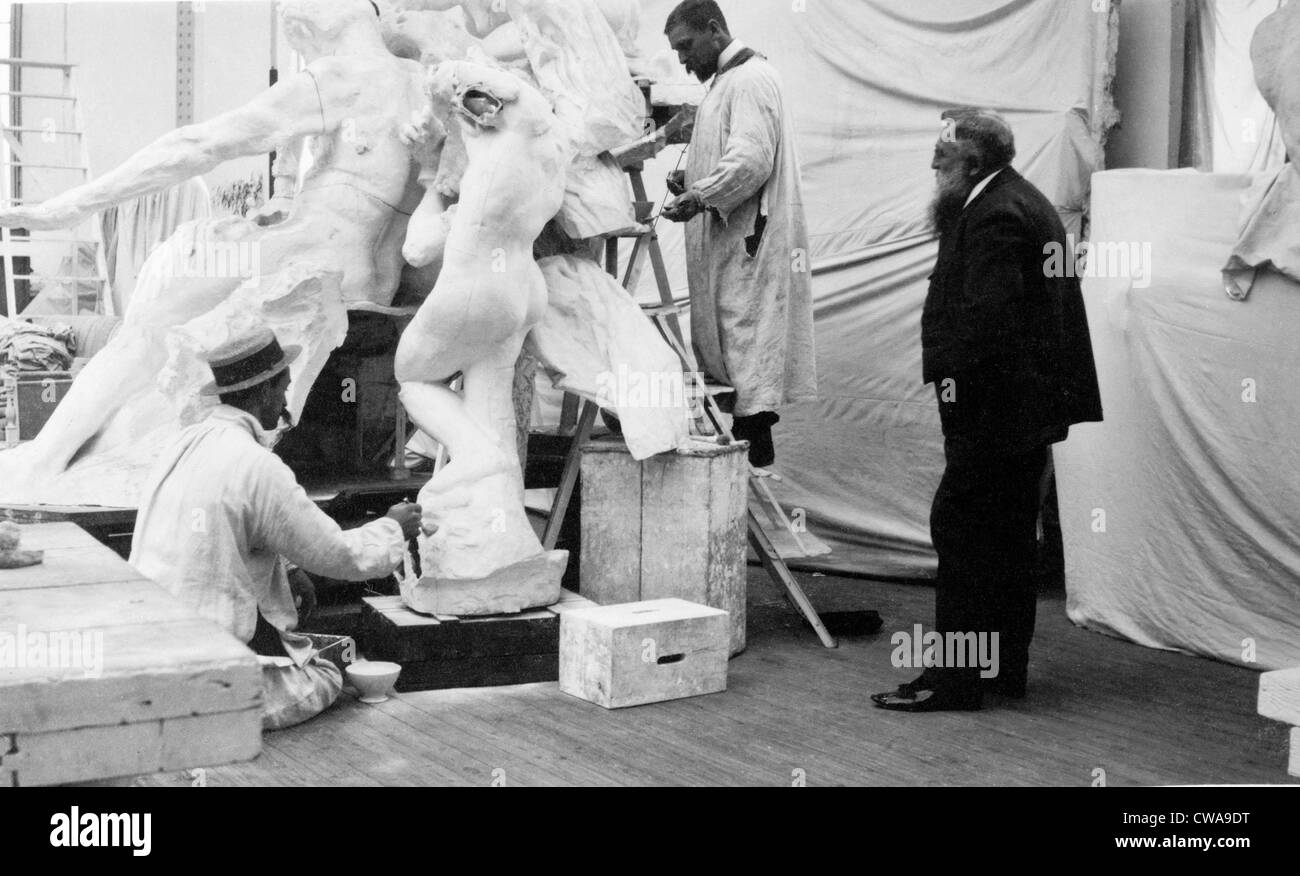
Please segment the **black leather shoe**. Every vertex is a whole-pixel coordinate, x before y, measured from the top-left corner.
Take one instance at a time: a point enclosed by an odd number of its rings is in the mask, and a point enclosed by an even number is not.
[[[870,697],[873,702],[880,704],[883,699],[892,697],[907,698],[915,697],[918,691],[928,689],[934,689],[936,685],[935,680],[929,676],[927,671],[912,681],[900,685],[896,691],[872,694]]]
[[[892,693],[876,695],[872,697],[877,706],[889,710],[912,712],[957,711],[969,711],[980,710],[982,706],[978,689],[973,693],[956,693],[939,689],[922,688],[906,693],[901,689]]]

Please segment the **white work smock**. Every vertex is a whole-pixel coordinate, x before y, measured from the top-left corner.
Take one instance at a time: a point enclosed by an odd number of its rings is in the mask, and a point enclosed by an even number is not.
[[[301,667],[311,656],[301,636],[283,635],[296,627],[298,618],[284,563],[285,559],[310,572],[341,580],[363,580],[390,575],[404,555],[405,543],[399,523],[386,516],[355,529],[343,530],[311,501],[289,468],[262,443],[268,437],[251,414],[220,404],[206,420],[186,428],[158,462],[144,488],[134,532],[130,564],[202,616],[213,621],[247,644],[254,636],[258,610],[280,632],[291,658]]]
[[[722,67],[699,108],[689,148],[684,182],[711,208],[687,222],[686,237],[692,340],[702,370],[736,389],[734,414],[745,416],[816,397],[811,270],[794,133],[777,72],[764,58],[743,49],[738,60]]]

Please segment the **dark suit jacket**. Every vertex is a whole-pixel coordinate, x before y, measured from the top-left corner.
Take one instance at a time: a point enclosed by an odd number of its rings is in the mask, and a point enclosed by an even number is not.
[[[1008,166],[965,208],[954,229],[941,236],[939,254],[931,280],[922,318],[923,378],[936,386],[944,435],[949,442],[982,452],[1019,452],[1064,439],[1071,423],[1102,420],[1102,412],[1088,325],[1077,277],[1046,277],[1047,245],[1055,242],[1065,252],[1065,230],[1054,208],[1041,192]]]

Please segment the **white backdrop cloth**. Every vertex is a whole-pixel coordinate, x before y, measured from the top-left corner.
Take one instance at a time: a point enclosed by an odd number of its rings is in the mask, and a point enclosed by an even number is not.
[[[1076,426],[1055,453],[1070,617],[1075,622],[1153,647],[1183,650],[1257,668],[1289,667],[1300,663],[1300,443],[1295,439],[1300,405],[1294,382],[1300,370],[1300,284],[1263,270],[1247,300],[1235,302],[1223,294],[1218,270],[1236,240],[1238,204],[1252,181],[1247,175],[1125,170],[1098,174],[1093,181],[1093,240],[1150,244],[1150,279],[1085,278],[1084,290],[1106,418],[1103,423]]]

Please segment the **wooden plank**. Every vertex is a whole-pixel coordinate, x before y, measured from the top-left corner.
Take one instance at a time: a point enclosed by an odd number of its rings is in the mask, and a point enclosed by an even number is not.
[[[700,602],[708,568],[707,550],[711,511],[708,505],[708,460],[665,454],[642,461],[641,558],[639,599],[634,601],[675,597]]]
[[[1258,711],[1260,715],[1294,726],[1300,725],[1300,667],[1261,673],[1259,677],[1259,688]]]
[[[731,614],[730,653],[739,653],[745,646],[746,551],[747,547],[745,523],[748,505],[748,464],[745,450],[737,444],[725,447],[711,447],[708,453],[666,454],[643,461],[642,511],[641,600],[678,598],[724,610]]]
[[[524,617],[538,616],[547,611],[558,614],[573,608],[586,607],[596,604],[591,600],[571,590],[562,587],[559,601],[553,605],[510,616],[516,619]],[[368,605],[375,610],[386,613],[391,612],[404,613],[410,611],[399,596],[374,596],[362,598],[363,605]],[[432,615],[433,618],[442,622],[458,622],[462,620],[487,621],[497,619],[493,617],[475,618],[459,618],[454,616]],[[394,622],[405,623],[394,615]],[[429,616],[416,613],[422,617]]]
[[[158,721],[69,729],[40,733],[18,733],[7,753],[0,755],[0,786],[27,786],[89,781],[243,761],[255,758],[261,749],[261,706],[251,706],[240,711],[171,718]]]
[[[99,546],[98,542],[81,527],[69,522],[56,522],[39,524],[21,524],[20,548],[28,550],[50,550],[58,548],[89,548]]]
[[[558,654],[559,616],[548,610],[531,611],[520,615],[462,619],[450,624],[404,609],[376,610],[367,603],[363,611],[360,645],[364,653],[376,659],[406,663],[493,657],[518,654]]]
[[[730,625],[729,652],[733,656],[746,649],[747,559],[748,552],[747,527],[749,500],[749,466],[747,452],[739,449],[735,452],[711,456],[708,483],[710,516],[706,574],[704,584],[704,598],[693,600],[728,612]]]
[[[611,604],[636,601],[640,599],[642,477],[640,464],[623,448],[622,452],[610,452],[605,448],[592,452],[597,443],[590,442],[583,448],[582,475],[581,553],[579,590],[584,597],[600,604]]]
[[[21,569],[0,570],[0,589],[25,589],[74,586],[90,583],[107,583],[144,580],[138,572],[110,549],[97,542],[92,546],[61,548],[47,550],[42,563]]]
[[[196,620],[195,614],[151,581],[141,578],[108,584],[98,583],[78,586],[26,589],[8,588],[0,589],[0,635],[14,632],[19,624],[31,631],[55,631],[84,630],[134,624],[149,624]]]
[[[560,616],[569,611],[593,606],[597,604],[593,601],[572,591],[565,589],[562,593],[560,601],[546,609],[549,611]]]
[[[60,660],[77,664],[54,669],[37,666],[7,666],[0,674],[0,698],[6,706],[0,714],[0,733],[39,732],[103,724],[134,723],[186,715],[238,711],[261,703],[261,674],[256,658],[249,649],[209,621],[197,620],[112,626],[88,632],[102,634],[102,665],[97,667],[82,653],[82,660]],[[84,647],[84,640],[69,646],[66,655]]]
[[[0,504],[0,518],[14,520],[25,525],[47,525],[53,522],[67,522],[87,528],[125,528],[128,532],[133,528],[137,509],[102,506],[73,505],[69,506]]]
[[[559,669],[559,652],[537,654],[508,654],[452,659],[443,659],[404,663],[395,688],[399,692],[513,685],[557,681]]]

